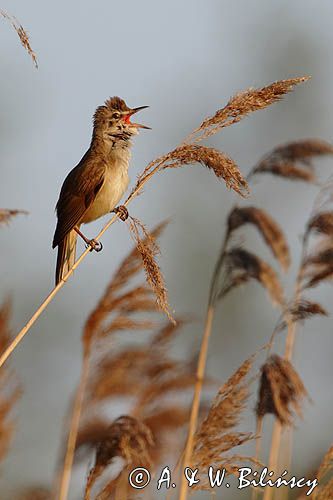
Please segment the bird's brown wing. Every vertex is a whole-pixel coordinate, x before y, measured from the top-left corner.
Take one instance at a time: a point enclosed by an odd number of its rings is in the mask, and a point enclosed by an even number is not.
[[[74,227],[79,223],[87,209],[91,206],[97,194],[103,185],[105,169],[102,163],[96,162],[90,162],[86,155],[77,166],[72,170],[64,181],[56,208],[58,220],[53,241],[53,248],[55,248]]]

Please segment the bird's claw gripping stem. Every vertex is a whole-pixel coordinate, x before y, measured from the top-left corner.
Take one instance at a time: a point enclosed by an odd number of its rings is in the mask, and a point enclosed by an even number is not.
[[[127,208],[123,205],[121,205],[117,207],[112,211],[117,214],[119,218],[123,221],[126,221],[129,215]]]
[[[103,247],[102,243],[93,239],[91,240],[90,240],[86,243],[86,247],[87,249],[90,248],[90,252],[91,251],[95,250],[94,251],[98,252],[102,251]]]

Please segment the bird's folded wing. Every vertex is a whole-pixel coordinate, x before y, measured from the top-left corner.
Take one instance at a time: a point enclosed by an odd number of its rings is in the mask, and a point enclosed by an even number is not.
[[[93,172],[85,173],[89,175],[84,175],[84,172],[79,172],[74,170],[70,173],[74,175],[67,178],[64,184],[56,207],[57,211],[58,221],[52,245],[54,249],[72,229],[79,223],[87,209],[90,207],[103,184],[104,180],[104,172],[102,168]]]

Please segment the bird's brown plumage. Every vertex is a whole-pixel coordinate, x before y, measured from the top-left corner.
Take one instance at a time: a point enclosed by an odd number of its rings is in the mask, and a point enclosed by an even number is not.
[[[94,115],[94,125],[91,143],[89,148],[79,163],[68,175],[64,181],[56,207],[58,220],[53,240],[53,248],[58,247],[58,253],[56,271],[56,284],[62,279],[74,264],[77,234],[73,228],[79,228],[81,224],[94,220],[113,210],[121,198],[128,185],[128,176],[127,171],[130,158],[130,138],[137,133],[138,126],[123,118],[136,111],[128,108],[124,101],[118,97],[113,97],[105,102],[103,106],[98,107]]]

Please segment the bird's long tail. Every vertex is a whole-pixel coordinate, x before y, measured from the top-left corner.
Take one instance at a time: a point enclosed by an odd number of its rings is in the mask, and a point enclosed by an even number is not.
[[[77,233],[72,229],[58,245],[58,250],[56,268],[56,286],[61,280],[68,272],[74,264],[76,255],[76,251]]]

